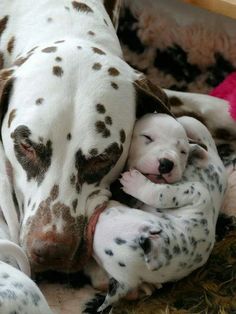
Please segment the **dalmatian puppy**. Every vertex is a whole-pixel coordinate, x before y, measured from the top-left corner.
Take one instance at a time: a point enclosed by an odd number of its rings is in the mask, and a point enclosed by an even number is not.
[[[96,227],[94,239],[94,255],[96,259],[104,268],[111,278],[107,296],[98,311],[102,311],[121,297],[143,284],[153,284],[157,287],[166,282],[179,280],[206,263],[214,245],[215,239],[215,226],[226,188],[227,177],[225,169],[218,155],[213,139],[206,127],[198,121],[192,118],[184,117],[177,120],[168,115],[158,114],[149,114],[137,121],[134,130],[128,161],[129,170],[123,173],[121,181],[124,191],[139,200],[143,205],[138,209],[133,209],[118,203],[110,203],[107,209],[101,214]],[[200,143],[200,145],[190,143],[191,141]]]
[[[31,271],[28,259],[23,250],[15,243],[9,240],[9,229],[2,215],[0,217],[0,276],[1,280],[0,289],[0,312],[4,314],[11,313],[40,314],[53,314],[49,307],[45,298],[35,283],[30,278]]]
[[[10,260],[15,259],[21,270],[19,270],[7,263],[0,261],[0,276],[1,280],[0,291],[0,312],[4,314],[7,313],[14,313],[37,314],[53,314],[49,307],[46,300],[41,292],[35,283],[28,277],[30,274],[29,262],[25,254],[21,248],[17,245],[12,242],[5,240],[0,240],[0,253],[4,252],[4,256],[11,256]]]

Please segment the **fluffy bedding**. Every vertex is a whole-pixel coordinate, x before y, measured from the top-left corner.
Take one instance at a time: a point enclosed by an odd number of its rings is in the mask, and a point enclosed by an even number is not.
[[[122,13],[118,35],[122,43],[125,59],[134,67],[142,71],[153,81],[160,86],[175,90],[208,93],[228,75],[236,69],[236,21],[198,9],[174,0],[157,1],[153,0],[137,1],[127,1],[127,6]],[[236,313],[236,176],[234,150],[223,150],[222,155],[228,168],[229,176],[229,182],[224,204],[217,225],[217,242],[208,263],[185,279],[173,284],[167,284],[152,296],[135,302],[122,301],[113,311],[117,314],[144,314],[173,313],[177,314],[192,313]],[[84,306],[97,292],[88,285],[83,285],[87,282],[81,275],[75,276],[54,274],[49,277],[39,280],[41,288],[53,310],[57,313],[64,314],[76,314],[83,313]]]

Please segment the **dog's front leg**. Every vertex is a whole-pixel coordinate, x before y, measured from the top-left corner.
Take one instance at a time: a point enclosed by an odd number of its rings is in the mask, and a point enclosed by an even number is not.
[[[197,182],[191,182],[172,184],[161,184],[153,183],[137,170],[133,169],[122,174],[120,181],[123,186],[123,190],[128,194],[136,198],[141,201],[147,205],[158,208],[175,208],[182,207],[188,205],[192,205],[201,202],[207,203],[209,198],[207,190],[203,188],[201,184]]]

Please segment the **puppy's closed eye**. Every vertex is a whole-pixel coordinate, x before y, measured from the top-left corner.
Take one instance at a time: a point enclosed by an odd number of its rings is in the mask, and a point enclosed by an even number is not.
[[[150,136],[145,134],[141,134],[142,138],[143,136],[147,141],[147,143],[149,143],[153,142],[153,140]]]

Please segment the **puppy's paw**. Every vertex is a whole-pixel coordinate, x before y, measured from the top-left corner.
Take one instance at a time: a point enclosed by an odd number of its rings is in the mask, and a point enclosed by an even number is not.
[[[128,171],[123,173],[121,178],[120,181],[123,186],[123,188],[122,186],[124,192],[134,197],[139,198],[139,195],[147,181],[146,177],[137,170],[136,169],[132,169]]]

